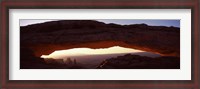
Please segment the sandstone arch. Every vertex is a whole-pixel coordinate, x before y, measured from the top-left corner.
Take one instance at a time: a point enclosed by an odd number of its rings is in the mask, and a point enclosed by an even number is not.
[[[63,20],[61,21],[55,21],[39,24],[31,25],[23,27],[20,27],[20,43],[21,47],[24,47],[32,50],[36,56],[40,56],[46,54],[46,55],[51,53],[56,50],[60,50],[78,47],[101,48],[105,48],[118,45],[119,46],[127,47],[142,50],[162,54],[160,55],[175,56],[179,57],[180,55],[180,28],[173,27],[155,26],[149,26],[145,24],[123,25],[111,24],[107,24],[100,22],[88,20],[79,21],[78,19],[77,21],[71,20]]]

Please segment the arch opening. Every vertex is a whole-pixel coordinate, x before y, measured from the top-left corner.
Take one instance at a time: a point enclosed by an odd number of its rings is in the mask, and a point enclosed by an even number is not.
[[[57,50],[48,55],[43,55],[40,57],[44,59],[46,63],[54,63],[70,65],[71,64],[75,64],[79,66],[81,66],[85,68],[95,68],[101,64],[99,63],[101,63],[107,59],[121,57],[119,56],[129,55],[127,54],[132,55],[130,54],[135,55],[144,56],[153,58],[158,57],[162,56],[161,55],[149,52],[144,51],[131,48],[129,48],[118,46],[111,46],[113,47],[103,48],[99,48],[95,49],[89,48],[75,48],[63,50]]]

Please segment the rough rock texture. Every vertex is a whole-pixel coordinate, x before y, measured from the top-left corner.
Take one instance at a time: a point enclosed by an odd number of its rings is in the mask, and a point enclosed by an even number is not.
[[[179,69],[180,67],[180,62],[179,57],[174,57],[166,56],[154,58],[142,56],[136,55],[126,54],[128,55],[121,56],[117,56],[119,57],[107,59],[100,64],[97,68],[100,69]]]
[[[156,53],[167,56],[179,56],[180,54],[180,28],[173,27],[155,26],[149,26],[145,24],[122,25],[112,24],[107,24],[100,22],[89,20],[63,20],[61,21],[56,21],[48,22],[40,24],[31,25],[23,27],[20,27],[20,45],[23,47],[27,47],[32,50],[37,57],[41,57],[40,56],[45,54],[46,55],[51,53],[56,50],[66,49],[78,47],[103,48],[105,48],[118,45],[119,46],[127,47],[137,49],[143,50]]]

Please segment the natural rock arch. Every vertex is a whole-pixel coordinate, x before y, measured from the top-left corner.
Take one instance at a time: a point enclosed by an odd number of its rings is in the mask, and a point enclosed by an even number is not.
[[[64,20],[62,21],[58,21],[48,22],[40,24],[31,25],[23,27],[20,28],[20,47],[31,49],[34,53],[38,57],[45,54],[49,54],[55,51],[56,50],[61,50],[79,47],[98,48],[105,48],[113,46],[120,46],[137,49],[151,52],[158,53],[162,55],[173,56],[180,56],[180,28],[173,27],[155,26],[149,26],[145,24],[126,25],[108,24],[107,24],[100,22],[88,20],[79,21],[78,19],[77,21],[71,20]]]

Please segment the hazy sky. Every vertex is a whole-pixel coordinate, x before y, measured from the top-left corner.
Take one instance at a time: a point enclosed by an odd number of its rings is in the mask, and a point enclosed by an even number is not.
[[[118,20],[116,19],[102,19],[100,20],[96,20],[98,21],[106,23],[112,23],[124,25],[135,24],[139,24],[143,23],[153,26],[169,26],[180,27],[180,20],[129,20],[121,19],[123,20],[119,19]],[[50,21],[58,21],[56,20],[20,20],[20,26],[26,26],[31,24],[42,23]]]
[[[115,23],[124,25],[135,24],[139,24],[143,23],[154,26],[169,26],[180,27],[180,20],[97,20],[105,23]]]

